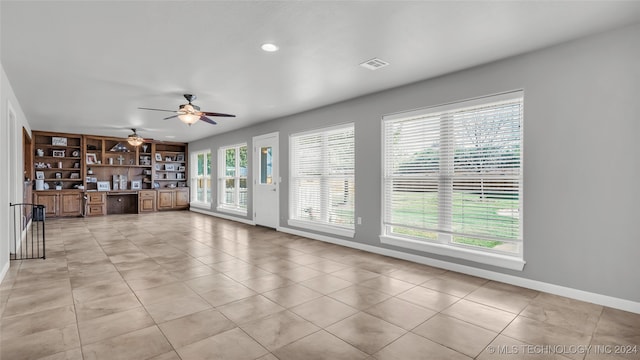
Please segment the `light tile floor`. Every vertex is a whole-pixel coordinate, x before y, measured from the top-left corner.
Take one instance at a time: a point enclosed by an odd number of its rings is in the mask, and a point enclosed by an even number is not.
[[[568,359],[640,359],[640,347],[640,315],[495,282],[251,226],[184,211],[136,215],[119,215],[93,218],[51,219],[47,221],[47,259],[14,262],[0,287],[0,360],[38,359],[164,359],[265,359],[298,360],[321,359]],[[618,349],[627,354],[601,354]]]

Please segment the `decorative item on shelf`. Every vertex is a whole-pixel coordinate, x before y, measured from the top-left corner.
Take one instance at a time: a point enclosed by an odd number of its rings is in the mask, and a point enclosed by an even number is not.
[[[80,163],[79,162],[75,162],[73,168],[80,168]]]
[[[177,179],[184,179],[184,174],[182,173],[177,173],[176,176]]]
[[[116,187],[121,190],[126,190],[127,188],[127,176],[125,175],[112,175],[113,187],[115,191]]]
[[[70,179],[80,179],[80,174],[78,173],[71,173],[70,175]]]
[[[74,184],[74,188],[80,190],[84,190],[84,185],[80,184],[76,184],[75,186]]]
[[[35,182],[35,190],[40,191],[44,190],[44,184],[45,184],[43,179],[36,179]]]
[[[86,156],[86,164],[96,164],[97,162],[97,155],[94,153],[87,153]]]
[[[158,161],[162,161],[162,155],[159,153],[155,153],[155,160]]]
[[[124,144],[119,142],[110,149],[109,151],[114,152],[130,152],[130,151]]]
[[[78,150],[74,150],[72,153],[72,157],[79,157],[80,155],[79,151]]]
[[[159,182],[154,182],[153,184],[153,188],[156,189],[160,188],[160,186]]]
[[[44,152],[43,149],[38,149],[37,148],[36,153],[38,157],[42,157],[44,156]]]
[[[167,184],[166,187],[169,188],[176,188],[176,184],[170,183],[171,184]]]
[[[89,169],[88,167],[87,174],[92,175],[93,173],[93,171],[90,167]]]
[[[47,165],[45,163],[41,162],[38,162],[34,164],[35,168],[47,168]]]
[[[109,165],[113,165],[114,161],[114,159],[112,158],[108,158],[108,163]]]
[[[143,153],[147,153],[147,150],[149,146],[148,144],[143,144],[142,147]]]
[[[184,160],[184,154],[178,154],[176,157],[176,161],[181,162],[185,161]]]
[[[173,161],[172,157],[166,156],[165,159],[166,162],[170,162]]]
[[[43,171],[36,171],[36,179],[45,179],[45,176]]]
[[[117,158],[116,157],[117,161],[118,159],[119,165],[123,165],[123,161],[126,159],[121,155]]]
[[[55,157],[65,157],[65,150],[53,150],[52,152],[52,156]]]
[[[165,171],[175,171],[175,167],[174,164],[165,164]]]
[[[178,166],[178,171],[185,171],[185,166]]]
[[[67,138],[65,137],[52,137],[52,145],[55,146],[67,146]]]
[[[62,173],[58,172],[55,173],[55,178],[58,179],[62,179]]]
[[[97,190],[100,191],[110,191],[110,183],[107,181],[98,181],[97,184]]]
[[[144,175],[151,175],[152,171],[147,169],[146,169],[143,171]]]
[[[155,170],[161,170],[161,165],[159,164],[155,164]]]
[[[55,189],[58,190],[62,190],[62,182],[58,181],[56,182],[55,183]]]
[[[63,162],[59,161],[61,162],[58,162],[58,168],[61,168],[59,169],[63,168]]]
[[[186,182],[178,182],[178,187],[186,187]]]
[[[142,181],[140,180],[132,180],[131,183],[131,189],[134,190],[140,190],[142,187]]]

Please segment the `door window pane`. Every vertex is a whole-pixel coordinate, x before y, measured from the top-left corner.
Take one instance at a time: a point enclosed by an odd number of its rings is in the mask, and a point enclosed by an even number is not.
[[[273,184],[272,173],[272,147],[261,147],[260,152],[260,184]]]

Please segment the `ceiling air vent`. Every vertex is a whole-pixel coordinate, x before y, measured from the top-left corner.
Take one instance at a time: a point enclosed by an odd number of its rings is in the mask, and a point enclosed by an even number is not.
[[[372,70],[376,70],[389,65],[389,63],[385,61],[378,58],[374,58],[359,64],[363,67]]]

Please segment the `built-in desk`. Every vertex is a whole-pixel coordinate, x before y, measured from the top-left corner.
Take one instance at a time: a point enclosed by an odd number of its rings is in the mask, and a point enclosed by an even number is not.
[[[134,214],[138,213],[138,191],[108,191],[107,194],[107,214]]]

